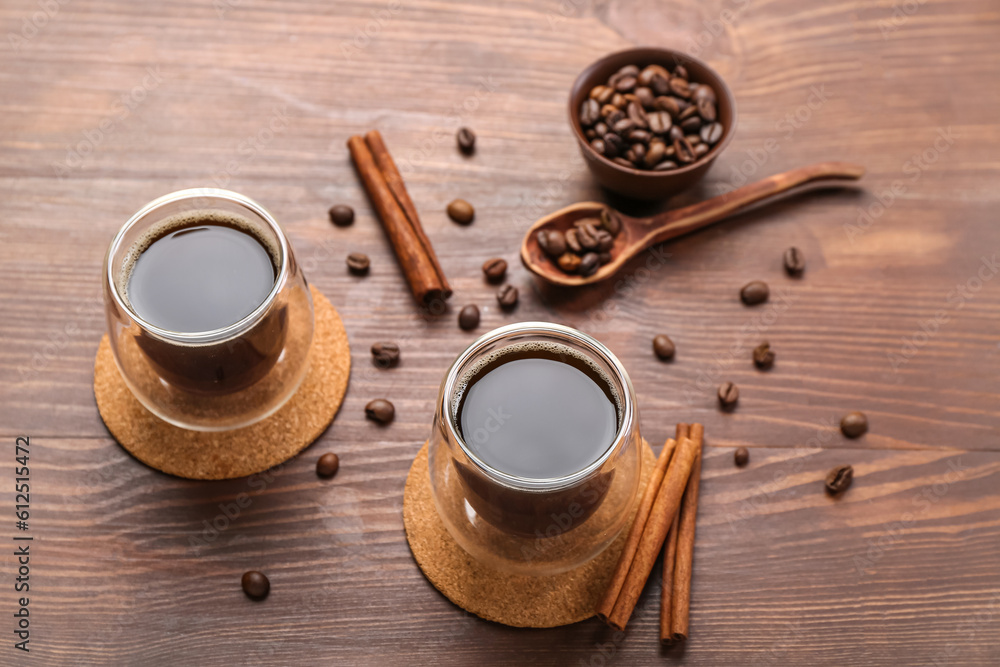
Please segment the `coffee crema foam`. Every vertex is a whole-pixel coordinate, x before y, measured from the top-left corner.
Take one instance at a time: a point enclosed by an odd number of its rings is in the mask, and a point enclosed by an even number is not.
[[[185,228],[203,225],[218,225],[231,227],[251,235],[265,249],[270,257],[276,276],[280,273],[280,247],[275,241],[265,238],[261,231],[261,225],[239,214],[227,211],[208,209],[188,211],[170,216],[158,222],[148,229],[132,245],[122,260],[122,269],[115,284],[116,289],[127,306],[134,311],[128,295],[128,287],[132,272],[140,256],[155,242],[171,233]]]
[[[558,359],[564,357],[572,357],[574,361],[583,363],[597,378],[589,378],[599,384],[615,405],[619,431],[623,422],[624,405],[616,386],[607,372],[585,354],[561,343],[538,341],[515,343],[494,351],[477,360],[474,365],[463,373],[456,385],[451,405],[452,415],[457,419],[462,399],[466,390],[482,371],[493,364],[502,363],[504,357],[529,354],[535,352],[554,356]],[[461,433],[460,427],[453,419],[453,426]]]

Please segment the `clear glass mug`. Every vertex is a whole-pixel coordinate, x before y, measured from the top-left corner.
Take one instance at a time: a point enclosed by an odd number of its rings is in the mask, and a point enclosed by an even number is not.
[[[610,545],[624,528],[639,490],[641,467],[641,441],[634,390],[627,373],[617,357],[595,339],[572,328],[544,322],[526,322],[501,327],[479,338],[455,360],[441,384],[428,452],[430,481],[436,508],[450,534],[462,548],[479,561],[496,568],[521,574],[546,575],[567,571],[588,562]],[[456,423],[459,389],[480,360],[508,346],[539,342],[562,345],[592,361],[607,377],[621,400],[621,415],[614,441],[601,456],[583,469],[558,479],[535,479],[514,476],[487,464],[466,444]]]
[[[200,431],[223,431],[250,425],[274,413],[288,401],[305,377],[314,326],[313,304],[308,285],[281,227],[263,207],[245,196],[226,190],[207,188],[178,191],[152,201],[131,217],[116,234],[105,256],[103,285],[107,331],[117,367],[130,391],[152,413],[175,426]],[[127,271],[142,237],[172,216],[201,211],[222,211],[239,216],[277,252],[275,283],[262,304],[238,322],[221,329],[199,332],[180,332],[163,329],[144,320],[130,307],[127,295]]]

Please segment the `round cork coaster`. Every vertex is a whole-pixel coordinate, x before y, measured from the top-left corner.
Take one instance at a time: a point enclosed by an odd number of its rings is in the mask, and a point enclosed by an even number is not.
[[[134,397],[122,378],[115,363],[107,335],[102,338],[95,362],[94,390],[99,412],[112,435],[125,449],[142,462],[162,472],[190,479],[216,480],[243,477],[266,470],[291,458],[317,439],[332,421],[341,404],[346,391],[350,369],[350,349],[344,325],[333,306],[317,288],[311,287],[315,318],[314,336],[309,353],[309,369],[300,387],[282,408],[267,418],[250,426],[223,432],[198,432],[171,425],[152,414]]]
[[[403,507],[404,525],[408,542],[416,562],[432,585],[456,605],[484,619],[516,627],[548,628],[574,623],[591,617],[613,573],[642,494],[638,492],[629,521],[617,539],[593,560],[573,570],[555,575],[537,577],[513,574],[489,567],[474,559],[456,543],[439,517],[431,492],[428,464],[428,448],[426,442],[412,464],[405,485]],[[640,490],[645,487],[655,465],[655,457],[644,439]]]

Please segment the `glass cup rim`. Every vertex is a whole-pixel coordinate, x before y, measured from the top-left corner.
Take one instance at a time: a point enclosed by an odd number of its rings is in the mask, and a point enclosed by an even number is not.
[[[589,478],[599,471],[613,454],[621,449],[631,430],[629,426],[634,419],[633,388],[630,377],[621,362],[607,347],[591,336],[574,328],[549,322],[529,321],[506,325],[493,330],[478,338],[464,350],[452,364],[446,376],[440,405],[450,436],[480,471],[505,486],[527,491],[554,491],[574,486]],[[613,441],[599,457],[585,468],[565,476],[553,478],[527,478],[509,474],[486,463],[471,450],[457,429],[452,399],[459,371],[470,358],[488,345],[510,337],[516,334],[552,334],[569,339],[606,363],[614,372],[614,379],[621,383],[623,388],[622,405],[622,418]]]
[[[288,260],[289,254],[288,241],[281,227],[265,208],[245,195],[221,188],[190,188],[169,193],[150,201],[128,219],[118,231],[109,246],[104,263],[106,285],[117,307],[128,313],[130,319],[147,332],[160,338],[178,343],[195,344],[218,343],[243,334],[261,320],[278,296],[288,273]],[[260,217],[276,236],[278,241],[279,259],[278,272],[271,290],[260,305],[240,320],[223,328],[200,332],[180,332],[158,327],[139,316],[120,294],[113,273],[112,259],[122,245],[126,234],[146,216],[162,206],[186,200],[194,200],[199,198],[208,198],[227,201],[241,205]]]

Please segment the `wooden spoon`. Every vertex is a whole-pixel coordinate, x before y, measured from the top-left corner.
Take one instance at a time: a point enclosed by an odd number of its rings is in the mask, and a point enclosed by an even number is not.
[[[760,203],[773,199],[803,185],[810,184],[831,187],[859,179],[865,171],[862,166],[840,162],[826,162],[799,168],[772,176],[708,200],[646,218],[629,217],[598,202],[581,202],[559,210],[537,221],[527,232],[521,246],[521,259],[526,268],[548,282],[565,286],[583,286],[608,279],[616,273],[631,259],[652,245],[696,231]],[[537,232],[543,229],[567,231],[572,228],[575,221],[585,218],[600,218],[602,213],[616,217],[621,222],[621,229],[616,237],[611,252],[612,260],[587,277],[565,273],[539,246]]]

